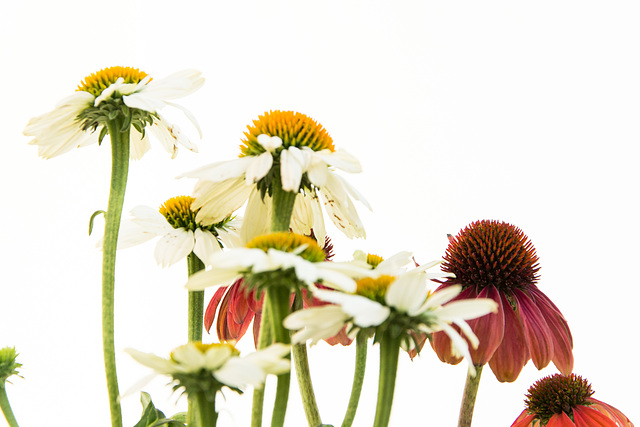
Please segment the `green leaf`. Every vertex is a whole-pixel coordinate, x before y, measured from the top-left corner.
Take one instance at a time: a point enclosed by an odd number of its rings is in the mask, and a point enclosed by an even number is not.
[[[89,231],[89,235],[91,235],[93,227],[93,223],[96,216],[101,214],[105,214],[106,216],[106,212],[103,210],[98,210],[93,213],[90,218]],[[143,401],[143,403],[143,408],[145,405]]]
[[[143,413],[141,419],[134,427],[157,427],[161,426],[174,427],[185,427],[185,423],[178,420],[184,418],[186,421],[186,413],[183,418],[182,412],[173,416],[177,419],[167,419],[162,411],[156,408],[153,403],[149,394],[145,392],[141,392],[141,401],[143,408]]]

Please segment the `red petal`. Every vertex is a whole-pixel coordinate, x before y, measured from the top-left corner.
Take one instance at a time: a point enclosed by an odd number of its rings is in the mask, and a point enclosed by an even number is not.
[[[572,372],[574,360],[572,351],[573,345],[572,337],[566,320],[554,304],[542,292],[535,288],[531,292],[552,334],[553,350],[553,361],[555,365],[562,374],[566,376]]]
[[[217,307],[225,293],[228,287],[221,287],[216,290],[214,295],[210,301],[205,311],[204,318],[204,322],[205,330],[209,333],[214,320]]]
[[[347,326],[346,325],[334,336],[323,340],[332,346],[339,344],[346,346],[350,345],[353,341],[352,339],[348,337],[346,330]]]
[[[489,361],[489,365],[497,379],[501,382],[512,382],[516,380],[524,366],[529,359],[529,353],[527,349],[524,329],[522,324],[505,295],[501,295],[501,307],[504,317],[504,334],[502,342]]]
[[[524,329],[527,346],[534,364],[539,370],[547,366],[553,357],[553,341],[552,334],[542,314],[534,301],[529,295],[518,289],[514,289],[513,292]]]
[[[561,414],[557,414],[553,415],[545,427],[576,427],[576,425],[566,413],[562,412]]]
[[[593,409],[586,406],[577,406],[573,408],[573,414],[576,426],[579,427],[617,427],[616,423],[605,415]]]
[[[526,409],[518,416],[518,417],[510,427],[529,427],[532,425],[532,421],[536,419],[536,415],[534,414],[529,414]]]
[[[503,340],[504,330],[504,316],[502,308],[500,295],[497,289],[493,286],[488,286],[481,291],[476,298],[488,298],[497,302],[499,307],[497,313],[490,313],[479,318],[466,321],[479,339],[479,345],[477,349],[473,349],[469,344],[469,350],[474,364],[479,365],[484,365],[490,360],[496,350]]]
[[[587,401],[593,404],[589,407],[600,412],[607,416],[611,419],[617,422],[619,426],[626,427],[633,427],[633,423],[619,410],[612,406],[603,402],[593,398],[588,398]]]

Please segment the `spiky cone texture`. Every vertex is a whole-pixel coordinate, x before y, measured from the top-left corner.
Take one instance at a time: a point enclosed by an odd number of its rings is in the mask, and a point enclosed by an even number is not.
[[[479,365],[488,364],[498,380],[502,382],[514,382],[528,361],[532,360],[537,369],[542,369],[552,361],[561,373],[568,375],[573,370],[572,337],[566,320],[558,308],[537,286],[539,266],[534,246],[525,234],[518,228],[508,223],[492,220],[482,220],[470,224],[455,237],[451,237],[442,266],[443,271],[454,274],[456,278],[447,278],[438,289],[460,284],[464,289],[454,300],[481,298],[490,298],[498,303],[498,312],[467,322],[480,341],[478,348],[469,347],[474,364]],[[430,341],[440,360],[452,364],[458,364],[462,359],[451,354],[451,340],[445,333],[437,332]]]
[[[541,426],[552,427],[634,427],[633,423],[620,411],[614,407],[592,397],[593,391],[590,384],[583,378],[574,374],[567,376],[558,374],[543,378],[529,388],[525,401],[526,407],[510,427],[537,427]]]

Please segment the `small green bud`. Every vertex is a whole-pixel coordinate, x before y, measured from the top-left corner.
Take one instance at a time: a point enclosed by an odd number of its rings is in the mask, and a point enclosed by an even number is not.
[[[17,362],[16,363],[17,354],[14,347],[6,347],[1,349],[0,350],[0,387],[4,387],[4,383],[10,376],[18,374],[17,368],[21,367],[23,365]]]

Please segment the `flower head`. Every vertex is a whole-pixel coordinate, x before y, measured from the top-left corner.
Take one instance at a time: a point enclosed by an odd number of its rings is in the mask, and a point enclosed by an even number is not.
[[[212,257],[210,270],[199,272],[191,276],[186,286],[190,290],[201,290],[209,286],[227,285],[242,277],[248,290],[254,289],[260,291],[269,286],[286,286],[293,292],[312,287],[317,282],[329,287],[348,290],[355,290],[355,282],[353,278],[366,273],[366,269],[359,263],[340,263],[324,261],[325,253],[315,240],[306,236],[287,232],[279,232],[255,238],[243,248],[235,248]]]
[[[381,261],[377,267],[382,269],[358,280],[355,292],[349,293],[318,289],[313,290],[315,296],[334,305],[307,309],[293,313],[286,318],[284,324],[288,329],[297,330],[293,337],[293,342],[299,343],[311,340],[312,344],[325,337],[334,334],[346,324],[352,325],[352,333],[358,329],[370,328],[377,336],[379,332],[389,329],[393,330],[395,335],[401,334],[403,347],[411,350],[420,346],[416,339],[421,335],[444,330],[456,344],[453,350],[456,356],[465,355],[470,360],[466,343],[449,324],[453,323],[462,329],[473,345],[477,346],[477,340],[466,324],[465,320],[481,316],[496,309],[496,304],[491,300],[464,301],[443,305],[456,296],[460,288],[453,288],[433,293],[428,289],[428,283],[433,277],[424,272],[439,263],[435,262],[407,271],[398,270],[395,266],[390,272]],[[373,262],[378,263],[380,258],[370,257]],[[385,273],[396,271],[393,275]],[[441,277],[441,273],[434,276]]]
[[[166,200],[161,207],[157,210],[144,206],[138,206],[131,211],[132,219],[129,223],[124,223],[118,246],[121,249],[143,243],[156,237],[160,237],[155,249],[155,258],[162,267],[173,265],[193,251],[206,265],[214,254],[220,252],[222,247],[231,247],[239,244],[237,233],[240,221],[234,217],[227,217],[218,223],[204,226],[196,220],[197,211],[192,209],[193,198],[189,196],[179,196]]]
[[[197,219],[206,224],[218,221],[250,200],[245,216],[253,219],[246,224],[262,220],[254,210],[261,208],[254,202],[257,197],[263,203],[268,203],[275,186],[281,186],[285,191],[299,193],[306,199],[305,204],[313,206],[314,211],[319,211],[320,198],[333,222],[350,238],[365,236],[364,229],[351,199],[355,198],[369,207],[363,197],[349,184],[333,171],[334,167],[350,173],[360,172],[361,168],[357,159],[343,151],[335,149],[332,139],[322,126],[306,115],[290,111],[271,111],[259,117],[247,131],[240,147],[240,157],[235,160],[215,163],[183,175],[199,179],[195,189],[196,207],[201,209]],[[323,224],[307,224],[317,230],[325,228]],[[315,221],[322,221],[322,215],[315,215]]]
[[[536,426],[559,427],[633,427],[633,425],[625,415],[615,408],[590,396],[594,394],[589,383],[581,377],[573,374],[567,376],[556,374],[537,381],[528,391],[525,402],[526,408],[510,427],[532,427]]]
[[[9,377],[14,375],[18,375],[18,369],[23,365],[16,361],[18,354],[13,347],[5,347],[0,349],[0,387],[4,387],[5,383]]]
[[[490,298],[498,304],[497,313],[469,322],[470,327],[480,340],[480,345],[471,351],[474,364],[481,365],[488,363],[499,381],[510,382],[515,380],[528,360],[532,359],[537,369],[543,369],[551,360],[563,374],[569,374],[573,368],[572,338],[568,325],[562,314],[549,298],[536,287],[539,276],[538,258],[532,243],[519,228],[504,222],[484,220],[471,223],[455,237],[451,237],[442,266],[443,271],[454,274],[455,278],[448,278],[439,290],[452,286],[463,286],[456,300],[480,298]],[[442,361],[454,364],[461,360],[451,355],[449,338],[443,334],[435,334],[430,343]]]
[[[188,95],[200,88],[204,82],[199,71],[187,70],[175,73],[163,79],[154,80],[144,72],[134,68],[117,66],[103,69],[86,77],[78,87],[75,93],[60,101],[54,110],[30,120],[24,131],[24,135],[34,137],[29,144],[38,145],[38,154],[45,158],[51,158],[67,152],[75,148],[102,142],[103,138],[108,134],[107,122],[119,119],[122,126],[131,128],[131,158],[140,158],[149,148],[149,141],[145,130],[149,129],[171,155],[176,156],[178,143],[193,151],[197,151],[197,147],[184,136],[178,127],[166,121],[158,111],[168,105],[181,109],[199,131],[199,127],[192,114],[181,106],[174,104],[170,100]]]
[[[187,393],[202,392],[207,392],[211,400],[224,385],[238,391],[247,386],[262,387],[267,374],[281,374],[289,371],[290,362],[284,358],[290,351],[290,347],[282,344],[275,344],[262,350],[252,353],[245,357],[240,357],[240,352],[232,345],[228,343],[218,344],[203,344],[199,342],[191,342],[173,350],[169,359],[162,358],[153,354],[145,353],[132,349],[125,350],[138,362],[151,368],[159,374],[171,376],[176,384],[175,389],[184,388]]]

